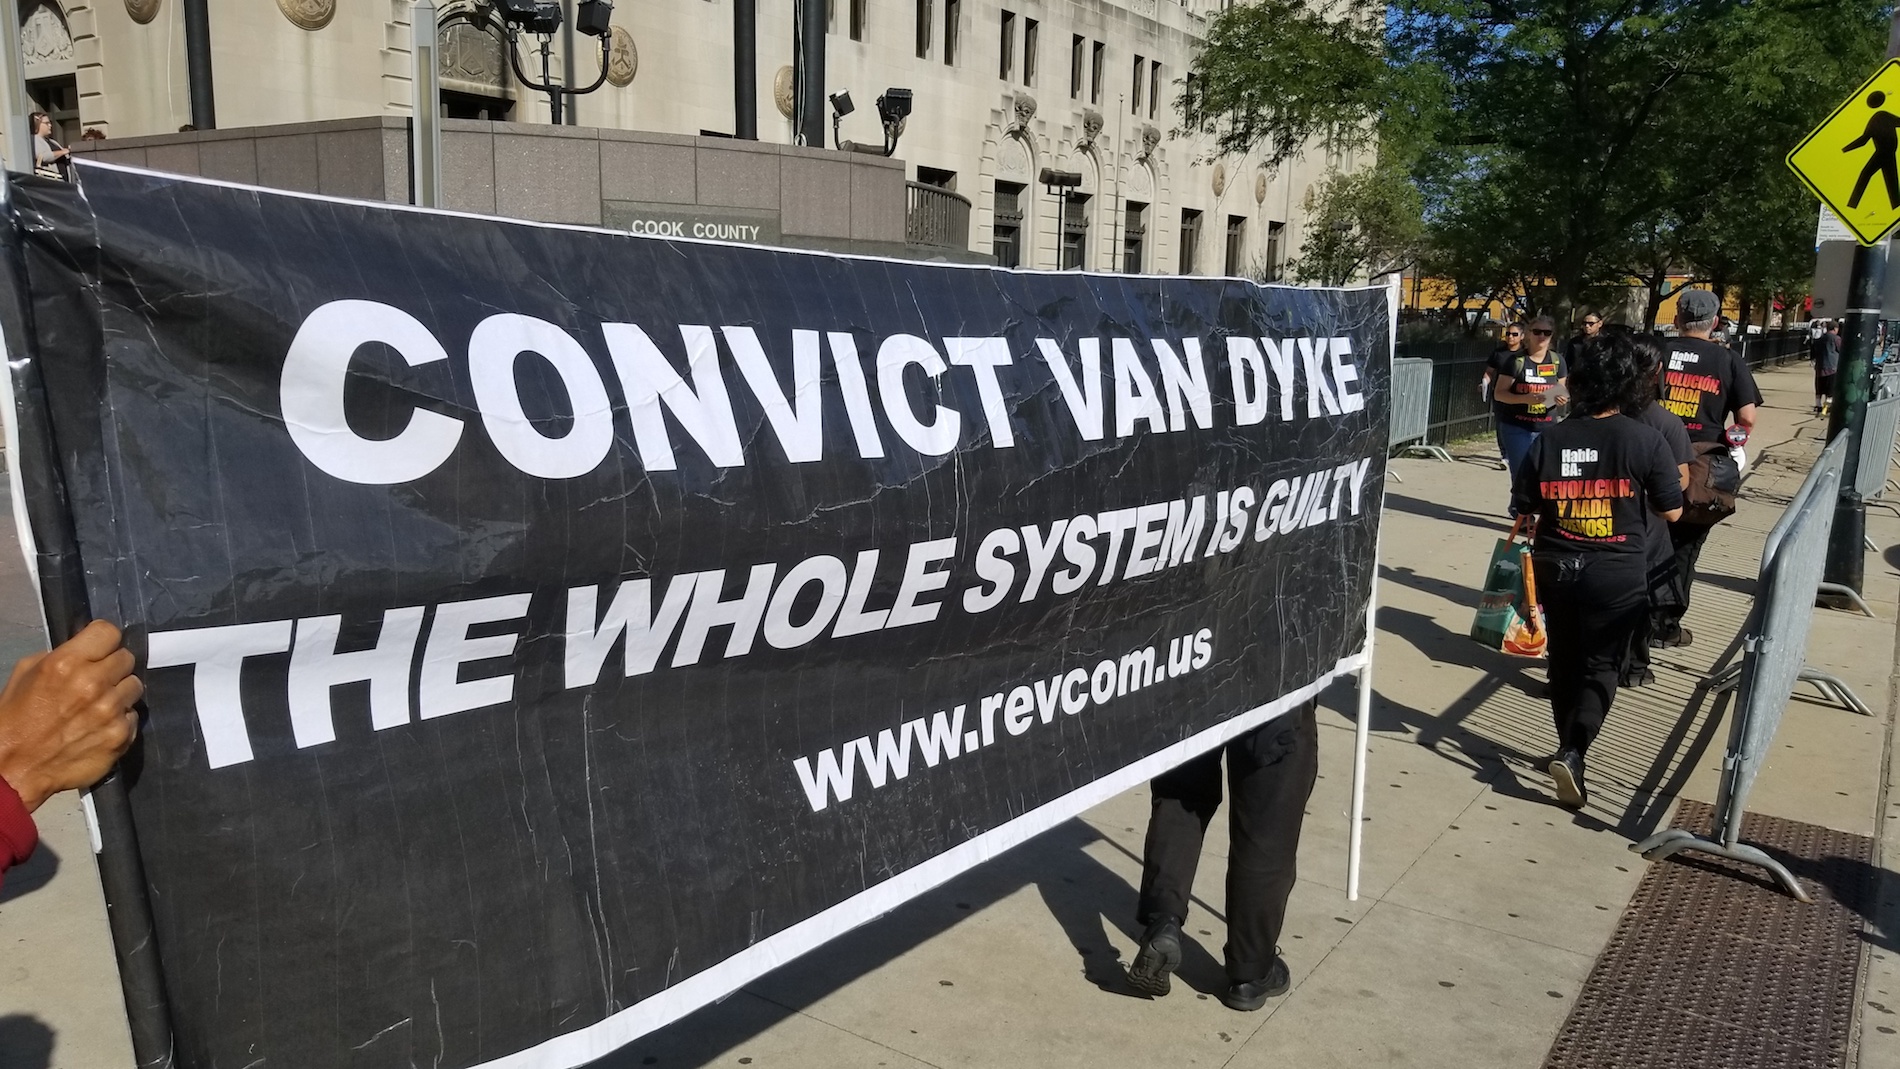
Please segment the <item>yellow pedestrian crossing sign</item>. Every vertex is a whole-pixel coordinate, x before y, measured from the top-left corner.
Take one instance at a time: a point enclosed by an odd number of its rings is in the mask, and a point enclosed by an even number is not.
[[[1872,246],[1900,222],[1900,60],[1889,60],[1787,155],[1787,163],[1797,176],[1819,197],[1863,244]]]

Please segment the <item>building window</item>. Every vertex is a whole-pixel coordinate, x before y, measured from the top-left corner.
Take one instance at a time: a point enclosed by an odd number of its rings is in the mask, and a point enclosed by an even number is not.
[[[1099,105],[1101,100],[1104,76],[1105,54],[1105,45],[1100,42],[1092,42],[1091,91],[1090,95],[1091,103]]]
[[[1130,102],[1131,109],[1130,114],[1138,116],[1142,110],[1145,66],[1145,60],[1142,56],[1136,55],[1133,60]]]
[[[915,30],[917,58],[928,58],[933,36],[933,23],[932,0],[916,0]]]
[[[1019,267],[1022,262],[1021,240],[1023,220],[1021,196],[1025,187],[1020,184],[998,181],[996,185],[993,218],[993,253],[999,265],[1005,267]]]
[[[1071,99],[1079,99],[1082,90],[1084,70],[1084,51],[1085,39],[1079,35],[1072,36],[1070,91]]]
[[[1161,94],[1161,86],[1160,65],[1159,61],[1152,61],[1149,66],[1148,118],[1152,119],[1156,117],[1159,99]]]
[[[957,61],[957,53],[959,44],[960,8],[961,0],[944,0],[943,62],[954,67]]]
[[[1282,252],[1285,224],[1281,222],[1269,222],[1266,252],[1266,281],[1277,281],[1281,280],[1282,262]]]
[[[441,118],[502,121],[506,120],[514,102],[504,97],[481,95],[472,93],[443,89],[440,93]]]
[[[1238,276],[1242,274],[1244,266],[1243,258],[1246,218],[1242,216],[1229,216],[1227,224],[1224,273],[1229,276]]]
[[[1140,274],[1144,268],[1144,256],[1147,204],[1128,200],[1125,204],[1125,217],[1122,236],[1123,254],[1122,271],[1129,274]]]
[[[1065,200],[1062,222],[1060,270],[1083,269],[1086,255],[1086,234],[1088,223],[1088,206],[1090,194],[1071,193]]]
[[[849,21],[849,37],[855,41],[864,41],[866,11],[868,4],[868,0],[850,0]]]
[[[1037,73],[1039,45],[1039,24],[1037,20],[1025,18],[1024,29],[1023,85],[1034,87]]]
[[[999,79],[1008,80],[1012,77],[1015,43],[1015,14],[1007,10],[1002,10],[1000,20]]]
[[[1184,275],[1193,274],[1196,269],[1201,228],[1202,212],[1194,209],[1183,209],[1181,222],[1178,272]]]

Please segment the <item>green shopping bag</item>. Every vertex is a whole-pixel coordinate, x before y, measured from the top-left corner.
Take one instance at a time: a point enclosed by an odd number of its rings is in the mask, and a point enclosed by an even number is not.
[[[1531,549],[1528,540],[1520,542],[1519,537],[1528,525],[1526,517],[1519,517],[1510,534],[1496,544],[1487,571],[1478,609],[1469,633],[1471,638],[1487,648],[1513,655],[1538,658],[1545,656],[1547,640],[1544,617],[1536,595]]]

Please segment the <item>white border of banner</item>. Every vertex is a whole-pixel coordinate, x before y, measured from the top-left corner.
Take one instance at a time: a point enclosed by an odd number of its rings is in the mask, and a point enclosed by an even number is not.
[[[1363,777],[1369,701],[1372,635],[1376,628],[1377,548],[1375,543],[1372,595],[1366,603],[1367,641],[1361,652],[1344,657],[1318,679],[1282,697],[1242,713],[1120,769],[938,855],[791,926],[678,983],[600,1021],[469,1069],[576,1069],[725,996],[790,961],[1107,800],[1316,698],[1337,679],[1356,674],[1361,692],[1355,748],[1355,780]],[[81,189],[84,169],[95,168],[298,199],[496,222],[537,228],[609,235],[634,240],[747,248],[773,252],[921,266],[1048,274],[1052,272],[972,263],[942,262],[686,238],[657,238],[604,227],[543,222],[285,190],[81,159]],[[30,537],[16,472],[10,471],[24,550]],[[1242,282],[1260,289],[1315,289],[1228,276],[1193,276],[1202,279]],[[1319,287],[1328,293],[1386,290],[1394,300],[1397,291],[1389,282],[1362,286]],[[1352,869],[1357,869],[1357,820],[1363,801],[1355,783]],[[1175,279],[1181,276],[1088,271],[1089,275],[1150,279]],[[8,439],[13,435],[11,404],[5,414]],[[1396,307],[1390,329],[1396,334]]]
[[[797,957],[885,913],[1086,810],[1314,699],[1335,680],[1360,672],[1369,663],[1367,651],[1341,659],[1321,678],[1283,697],[1243,713],[1122,768],[936,856],[789,927],[684,980],[598,1022],[515,1053],[470,1067],[474,1069],[576,1069],[733,992]]]

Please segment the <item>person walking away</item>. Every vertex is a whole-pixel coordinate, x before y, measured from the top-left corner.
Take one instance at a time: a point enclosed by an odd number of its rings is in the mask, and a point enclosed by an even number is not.
[[[53,125],[50,116],[44,112],[34,111],[29,117],[29,126],[33,133],[34,172],[43,177],[63,180],[68,177],[70,165],[70,150],[57,142],[53,136]]]
[[[1646,590],[1651,611],[1638,617],[1636,630],[1631,633],[1628,660],[1619,679],[1622,687],[1641,687],[1655,682],[1651,662],[1650,640],[1655,612],[1673,606],[1675,565],[1667,523],[1653,511],[1645,512],[1647,527]],[[1642,367],[1640,386],[1623,413],[1661,433],[1676,464],[1680,486],[1686,490],[1693,450],[1682,421],[1662,406],[1656,398],[1658,375],[1668,352],[1662,340],[1652,334],[1630,334]]]
[[[1255,1011],[1290,987],[1290,973],[1278,945],[1289,897],[1296,880],[1296,857],[1305,808],[1318,775],[1317,700],[1312,700],[1153,780],[1152,809],[1144,846],[1143,871],[1136,920],[1145,930],[1127,973],[1130,985],[1152,998],[1168,994],[1171,974],[1181,965],[1184,922],[1206,830],[1222,800],[1221,778],[1223,752],[1231,801],[1225,895],[1227,941],[1223,951],[1229,985],[1221,1001],[1235,1011]]]
[[[1832,323],[1811,345],[1811,358],[1814,364],[1815,380],[1815,397],[1813,415],[1823,415],[1831,402],[1842,349],[1838,323]]]
[[[1582,320],[1582,330],[1567,341],[1564,353],[1566,361],[1573,365],[1584,345],[1592,338],[1599,336],[1604,326],[1604,319],[1596,312],[1586,312]]]
[[[1682,419],[1693,448],[1708,444],[1743,445],[1751,432],[1762,396],[1745,362],[1734,352],[1709,340],[1709,333],[1720,313],[1720,300],[1710,291],[1690,288],[1680,293],[1675,321],[1680,335],[1668,340],[1668,354],[1663,369],[1660,398],[1665,408]],[[1652,627],[1651,646],[1689,646],[1694,634],[1681,624],[1690,602],[1697,560],[1712,527],[1702,523],[1671,522],[1670,534],[1676,565],[1676,582],[1672,606],[1659,611]],[[1732,416],[1734,428],[1726,426]]]
[[[1540,315],[1529,321],[1527,348],[1507,356],[1500,352],[1493,356],[1494,381],[1492,395],[1498,445],[1508,473],[1514,475],[1539,433],[1553,421],[1554,399],[1560,396],[1566,372],[1563,358],[1551,348],[1554,325],[1552,317]]]
[[[1643,361],[1629,337],[1611,335],[1588,343],[1570,377],[1572,415],[1542,433],[1527,455],[1514,483],[1514,501],[1520,513],[1536,516],[1532,561],[1547,623],[1549,692],[1559,749],[1547,765],[1559,803],[1576,810],[1586,805],[1585,757],[1611,709],[1627,657],[1629,635],[1649,606],[1644,585],[1650,533],[1645,513],[1653,510],[1667,520],[1680,517],[1682,498],[1677,469],[1661,434],[1622,413],[1642,398]]]

